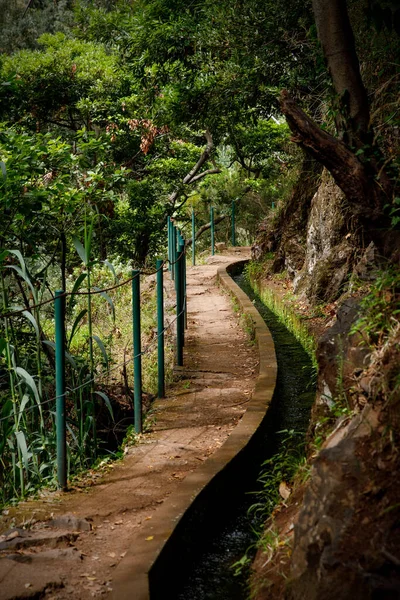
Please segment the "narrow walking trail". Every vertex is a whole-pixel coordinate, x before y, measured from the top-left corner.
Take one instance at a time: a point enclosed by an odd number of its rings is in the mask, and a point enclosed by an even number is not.
[[[139,546],[151,541],[152,536],[143,537],[151,528],[151,521],[169,495],[179,489],[180,483],[222,445],[245,411],[253,390],[258,368],[258,354],[239,325],[228,296],[219,289],[216,282],[217,267],[249,256],[247,249],[235,249],[234,253],[210,257],[208,265],[188,268],[188,325],[184,357],[184,367],[176,370],[176,381],[167,391],[167,398],[153,403],[154,422],[136,446],[132,447],[122,461],[114,463],[108,473],[100,473],[91,487],[69,492],[45,492],[39,500],[23,502],[16,508],[4,512],[0,519],[0,600],[20,598],[65,598],[84,599],[109,594],[117,582],[120,564]]]

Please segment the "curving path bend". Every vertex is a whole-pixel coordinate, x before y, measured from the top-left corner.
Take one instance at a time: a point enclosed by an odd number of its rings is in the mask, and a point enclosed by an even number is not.
[[[0,517],[0,600],[16,598],[73,598],[77,600],[107,595],[117,599],[145,600],[149,597],[147,571],[192,499],[247,441],[263,417],[275,385],[276,369],[273,342],[257,320],[257,313],[247,298],[246,312],[254,311],[253,320],[263,352],[250,345],[233,312],[230,298],[217,286],[217,272],[224,288],[232,284],[222,268],[235,261],[248,258],[249,249],[238,248],[232,253],[210,257],[208,265],[188,268],[188,327],[185,349],[185,366],[177,371],[177,382],[170,387],[166,399],[157,401],[154,406],[155,423],[139,444],[131,449],[122,462],[115,464],[109,473],[94,480],[92,487],[65,493],[47,493],[39,500],[24,503]],[[27,527],[10,535],[3,535],[13,524]],[[239,300],[243,307],[247,296]],[[172,297],[172,284],[167,283]]]

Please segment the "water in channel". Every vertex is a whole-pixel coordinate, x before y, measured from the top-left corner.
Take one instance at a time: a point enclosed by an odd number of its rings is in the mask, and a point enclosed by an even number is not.
[[[251,493],[261,488],[257,480],[263,462],[279,451],[279,442],[283,437],[276,433],[285,430],[306,431],[314,395],[311,360],[297,340],[255,294],[242,274],[233,278],[253,301],[271,331],[275,344],[278,366],[277,384],[271,408],[259,431],[250,459],[247,457],[242,469],[238,467],[231,473],[232,485],[220,495],[225,497],[222,505],[217,501],[201,508],[202,523],[207,522],[207,527],[202,526],[198,533],[195,528],[196,516],[192,519],[193,535],[183,543],[197,546],[191,553],[190,564],[182,564],[178,581],[174,581],[174,590],[169,589],[169,597],[179,600],[245,600],[248,596],[247,581],[248,573],[244,572],[239,576],[235,576],[232,565],[242,557],[246,551],[256,540],[255,530],[261,525],[247,509],[256,502],[256,497]],[[162,595],[156,594],[155,598],[161,600]]]

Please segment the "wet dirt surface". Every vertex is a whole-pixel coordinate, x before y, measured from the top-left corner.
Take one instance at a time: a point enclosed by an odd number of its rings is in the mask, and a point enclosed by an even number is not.
[[[185,366],[177,371],[177,382],[168,389],[166,400],[157,400],[153,406],[154,423],[149,432],[143,435],[139,444],[131,448],[123,460],[110,466],[108,473],[93,474],[90,486],[68,492],[45,492],[40,499],[21,503],[17,508],[5,511],[0,519],[0,600],[15,598],[67,598],[82,599],[103,596],[113,589],[113,571],[141,531],[142,524],[151,519],[156,510],[184,478],[221,446],[244,412],[252,391],[257,373],[257,352],[249,343],[233,312],[230,300],[216,286],[216,271],[219,266],[248,256],[248,250],[238,249],[233,255],[211,257],[210,264],[188,269],[188,328],[185,347]],[[173,293],[171,282],[167,282],[171,297]]]

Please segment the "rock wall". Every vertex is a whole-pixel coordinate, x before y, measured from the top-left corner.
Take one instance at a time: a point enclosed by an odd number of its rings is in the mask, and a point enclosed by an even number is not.
[[[349,294],[343,298],[318,341],[317,358],[319,367],[317,393],[309,433],[309,459],[311,471],[307,484],[299,484],[284,504],[274,511],[266,526],[268,530],[274,531],[275,551],[260,549],[256,558],[252,583],[253,598],[258,600],[392,600],[400,598],[400,325],[394,318],[392,328],[386,335],[385,342],[374,349],[362,342],[362,333],[353,333],[352,326],[361,313],[360,296]],[[369,246],[358,264],[358,276],[367,280],[375,265],[373,248]],[[326,426],[332,431],[318,454],[315,448],[315,439],[326,436]],[[400,299],[400,289],[392,289],[388,292],[394,307]]]
[[[358,236],[358,227],[356,222],[347,212],[345,197],[326,170],[321,175],[317,167],[309,167],[308,174],[294,190],[293,194],[277,219],[271,217],[262,225],[260,233],[253,247],[253,258],[258,259],[266,252],[275,251],[273,271],[278,272],[286,269],[294,284],[294,291],[304,299],[313,304],[335,300],[343,291],[362,243]]]
[[[385,433],[385,419],[380,408],[367,405],[361,413],[344,426],[340,427],[329,437],[314,463],[310,483],[307,488],[295,528],[289,587],[284,598],[288,600],[337,600],[386,600],[400,598],[399,541],[400,532],[397,481],[400,466],[398,453],[391,452],[389,437]]]
[[[270,213],[261,225],[258,237],[253,246],[252,251],[252,259],[260,259],[266,252],[274,252],[275,256],[272,270],[276,273],[286,269],[292,279],[302,267],[306,258],[306,240],[307,224],[309,216],[311,201],[319,186],[322,167],[306,155],[303,160],[298,180],[288,201],[275,212]]]
[[[346,216],[346,204],[344,195],[334,182],[328,172],[324,170],[321,183],[311,202],[307,225],[307,230],[305,250],[305,260],[301,268],[294,276],[294,291],[313,303],[328,301],[335,299],[340,294],[347,279],[355,257],[354,233],[351,233],[351,223]]]

